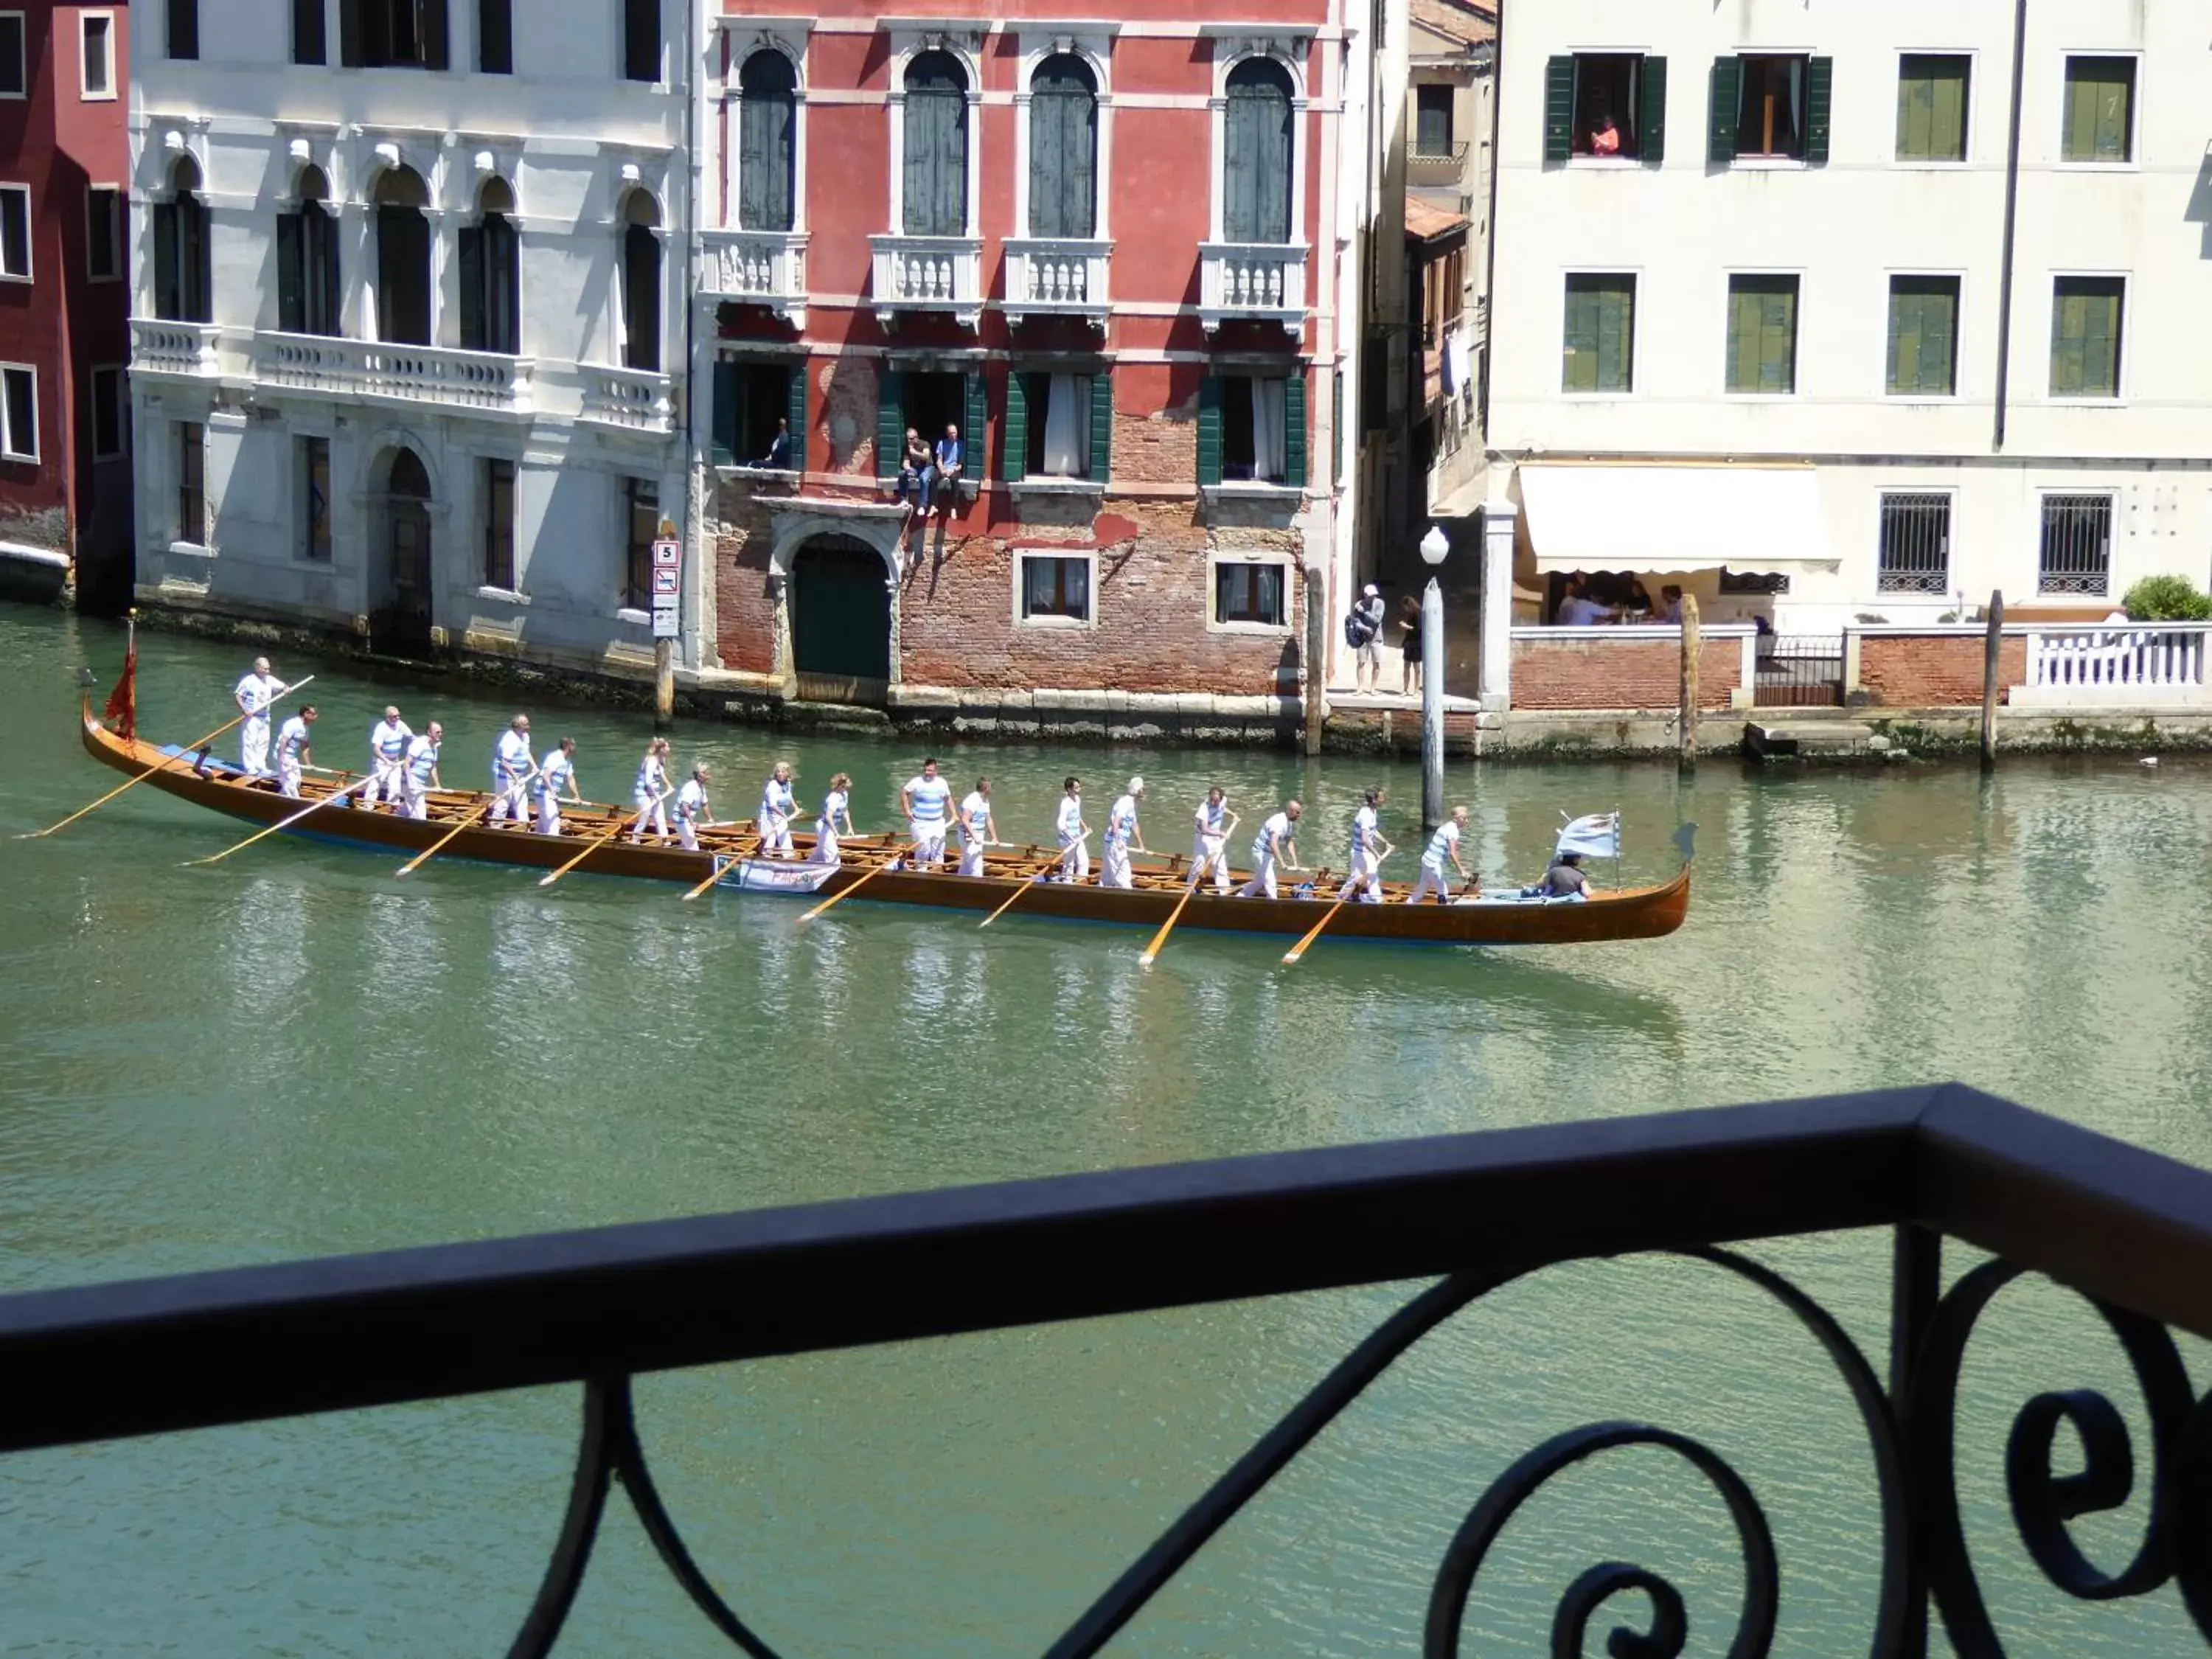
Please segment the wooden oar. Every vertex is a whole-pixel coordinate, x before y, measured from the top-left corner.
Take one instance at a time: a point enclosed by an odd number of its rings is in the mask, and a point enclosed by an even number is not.
[[[185,867],[215,864],[268,836],[278,833],[315,812],[364,787],[373,780],[374,774],[335,792],[214,855],[186,861]]]
[[[800,922],[809,921],[822,915],[857,891],[877,876],[890,869],[895,868],[918,854],[921,842],[916,841],[898,858],[887,860],[868,872],[850,886],[811,909],[799,918]]]
[[[1367,875],[1361,877],[1330,905],[1321,919],[1281,959],[1286,964],[1295,964],[1317,939],[1339,911],[1368,885],[1376,879],[1376,876]],[[1387,852],[1377,861],[1378,874],[1380,863],[1389,855]]]
[[[720,855],[709,855],[713,871],[705,880],[683,896],[684,902],[690,902],[703,895],[724,877],[729,868],[744,861],[749,854],[732,853],[726,860]],[[765,837],[756,835],[754,850],[756,854]],[[730,821],[733,823],[741,823],[748,821]]]
[[[394,873],[396,878],[404,877],[428,861],[465,830],[483,817],[489,810],[492,802],[489,801],[463,816],[447,833],[423,852],[398,868]]]
[[[252,717],[242,714],[190,744],[185,745],[174,756],[165,756],[114,789],[57,823],[38,831],[18,834],[17,839],[43,838],[67,827],[125,792],[155,773],[204,750],[208,745]],[[311,683],[316,676],[309,675],[295,685],[284,688],[278,695],[279,698]]]
[[[628,832],[630,822],[625,818],[606,834],[590,842],[573,858],[540,879],[538,884],[542,888],[552,884],[579,865],[593,852]],[[664,791],[657,799],[656,805],[667,799],[672,792]]]
[[[1207,869],[1216,860],[1218,854],[1210,853],[1196,866],[1181,896],[1166,921],[1153,938],[1140,957],[1140,965],[1149,967],[1159,953],[1188,902],[1202,882]]]
[[[1014,892],[979,924],[979,927],[987,927],[1009,909],[1036,884],[1036,878],[1064,862],[1068,852],[1086,839],[1091,832],[1087,828],[1079,836],[1078,842],[1059,850],[1053,858],[1024,872],[1018,878],[1019,884]]]

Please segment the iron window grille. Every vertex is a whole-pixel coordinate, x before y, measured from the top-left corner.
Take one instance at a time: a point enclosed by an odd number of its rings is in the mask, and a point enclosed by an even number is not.
[[[2042,499],[2038,593],[2104,595],[2108,590],[2113,499],[2110,495],[2048,495]]]
[[[1948,592],[1952,497],[1944,493],[1885,493],[1881,498],[1877,591],[1887,593],[1921,593],[1940,595]]]

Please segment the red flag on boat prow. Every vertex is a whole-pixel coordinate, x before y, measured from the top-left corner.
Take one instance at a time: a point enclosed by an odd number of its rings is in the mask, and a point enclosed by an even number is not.
[[[111,732],[126,740],[135,739],[135,684],[137,665],[134,620],[130,623],[125,659],[120,674],[103,711],[103,722]]]

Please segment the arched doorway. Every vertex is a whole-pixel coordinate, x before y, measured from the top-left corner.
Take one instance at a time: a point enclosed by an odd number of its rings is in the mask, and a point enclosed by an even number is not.
[[[380,577],[370,617],[372,648],[383,653],[412,655],[426,653],[432,641],[432,547],[429,506],[432,487],[422,461],[410,449],[400,448],[392,453],[385,488]]]
[[[890,674],[890,596],[886,562],[879,550],[847,536],[826,535],[807,540],[793,558],[789,609],[793,669],[801,701],[880,704],[885,702]]]

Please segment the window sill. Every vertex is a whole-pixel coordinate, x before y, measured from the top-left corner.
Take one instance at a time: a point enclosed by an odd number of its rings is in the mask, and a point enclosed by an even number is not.
[[[2094,394],[2051,395],[2043,399],[2043,406],[2057,408],[2109,409],[2124,406],[2126,401],[2119,393],[2108,394]]]
[[[526,607],[532,602],[529,596],[518,590],[483,584],[473,590],[473,598]]]
[[[1560,401],[1573,404],[1610,404],[1631,401],[1634,395],[1632,387],[1610,391],[1606,390],[1577,392],[1563,390],[1560,395]]]
[[[1739,155],[1730,159],[1729,170],[1749,172],[1808,170],[1814,165],[1804,158],[1783,155]]]
[[[1794,402],[1798,395],[1796,392],[1759,392],[1724,391],[1723,396],[1725,401],[1745,404],[1784,404]]]
[[[1289,624],[1252,622],[1224,622],[1210,619],[1206,626],[1209,632],[1261,637],[1289,637],[1293,631]]]
[[[21,284],[27,287],[35,285],[35,276],[28,273],[16,273],[0,271],[0,283]]]
[[[1088,617],[1082,617],[1048,614],[1022,617],[1018,623],[1019,627],[1062,630],[1087,630],[1096,628],[1096,618]]]
[[[805,474],[796,470],[760,468],[738,463],[717,461],[714,465],[718,482],[726,484],[751,484],[796,491],[803,484]]]
[[[1899,171],[1962,172],[1972,170],[1974,165],[1971,158],[1916,158],[1893,157],[1892,166]]]
[[[1570,156],[1565,164],[1569,169],[1607,170],[1635,169],[1650,164],[1639,155],[1599,156],[1577,155]]]
[[[1922,404],[1940,407],[1958,405],[1962,400],[1956,392],[1939,393],[1919,392],[1884,392],[1884,401],[1893,405]]]
[[[1005,487],[1018,499],[1024,495],[1077,497],[1103,495],[1104,482],[1083,477],[1033,475],[1008,483]]]
[[[1210,503],[1233,501],[1291,504],[1302,501],[1306,493],[1303,488],[1262,481],[1237,480],[1199,487],[1201,498]]]
[[[0,450],[0,462],[27,465],[37,465],[40,458],[34,453],[28,454]]]
[[[2117,161],[2069,161],[2062,159],[2054,164],[2057,171],[2100,173],[2130,173],[2141,171],[2141,164],[2134,160]]]
[[[167,544],[165,550],[173,556],[212,559],[216,556],[216,549],[211,545],[178,539]]]
[[[616,622],[642,627],[651,627],[653,615],[648,611],[624,606],[618,608],[615,614]]]

